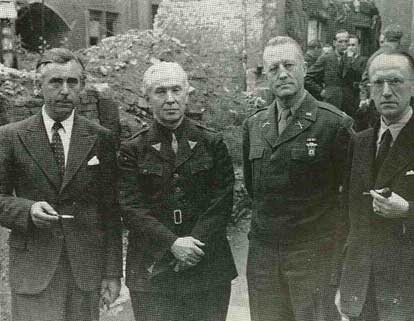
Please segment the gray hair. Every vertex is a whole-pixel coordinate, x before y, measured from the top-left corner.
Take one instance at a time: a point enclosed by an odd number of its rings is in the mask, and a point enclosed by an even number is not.
[[[269,51],[270,50],[275,47],[282,45],[286,45],[287,44],[292,45],[296,47],[300,56],[301,60],[304,60],[303,51],[301,47],[293,38],[286,36],[277,36],[275,37],[270,39],[267,43],[264,49],[263,58],[264,63],[265,61],[265,57]],[[265,68],[266,70],[266,66],[265,64]]]
[[[148,92],[152,87],[154,80],[154,76],[161,74],[168,70],[173,70],[175,73],[180,74],[185,82],[185,87],[189,88],[188,76],[184,69],[183,69],[181,65],[175,62],[160,62],[153,65],[147,69],[143,76],[142,91],[146,96]]]

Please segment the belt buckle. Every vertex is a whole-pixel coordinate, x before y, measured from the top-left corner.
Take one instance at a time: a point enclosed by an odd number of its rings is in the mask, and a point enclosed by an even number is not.
[[[177,226],[178,225],[182,224],[182,211],[179,209],[173,211],[174,218],[174,222]]]

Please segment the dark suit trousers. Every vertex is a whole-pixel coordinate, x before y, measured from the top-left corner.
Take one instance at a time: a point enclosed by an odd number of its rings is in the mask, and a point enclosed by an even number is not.
[[[170,293],[148,292],[142,292],[136,291],[130,292],[132,305],[136,321],[225,321],[226,319],[231,289],[230,281],[227,285],[206,291],[183,293]]]
[[[54,276],[46,289],[39,294],[31,295],[12,293],[12,321],[95,321],[99,320],[99,291],[93,292],[86,292],[82,291],[78,288],[72,275],[69,261],[65,253],[62,255]]]
[[[300,243],[289,243],[285,241],[280,241],[275,244],[268,244],[256,239],[250,239],[247,273],[251,317],[251,321],[335,321],[340,319],[334,304],[334,296],[335,288],[330,284],[334,257],[335,243],[332,237],[328,236],[322,238]]]

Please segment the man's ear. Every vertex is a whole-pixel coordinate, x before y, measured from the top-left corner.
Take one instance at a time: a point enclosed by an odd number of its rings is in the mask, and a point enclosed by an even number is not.
[[[305,76],[307,74],[308,68],[308,64],[305,60],[304,62],[303,65],[303,69]]]
[[[39,96],[41,92],[41,76],[37,75],[36,74],[34,81],[33,80],[34,88],[34,94],[35,96]]]

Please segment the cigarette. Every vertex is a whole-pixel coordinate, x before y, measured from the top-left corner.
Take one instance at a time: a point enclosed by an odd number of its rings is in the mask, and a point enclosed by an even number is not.
[[[370,192],[363,192],[362,195],[371,195]]]
[[[62,219],[74,219],[74,216],[72,215],[59,215],[59,218]]]

